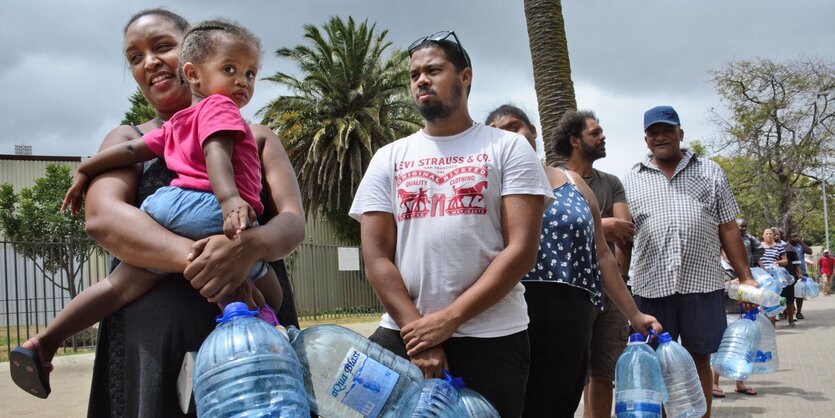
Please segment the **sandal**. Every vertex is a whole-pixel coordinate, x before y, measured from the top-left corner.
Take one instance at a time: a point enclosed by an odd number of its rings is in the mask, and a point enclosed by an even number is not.
[[[753,388],[749,387],[745,387],[744,389],[736,389],[735,392],[751,396],[753,396],[757,395],[757,391]]]
[[[727,396],[726,395],[722,389],[714,389],[713,388],[712,393],[713,398],[724,398]]]
[[[47,398],[51,391],[49,383],[49,375],[54,369],[53,365],[48,361],[44,360],[41,343],[38,337],[32,337],[26,342],[30,342],[34,348],[34,351],[26,349],[20,346],[16,347],[10,354],[9,359],[12,379],[17,386],[29,393],[43,399]]]

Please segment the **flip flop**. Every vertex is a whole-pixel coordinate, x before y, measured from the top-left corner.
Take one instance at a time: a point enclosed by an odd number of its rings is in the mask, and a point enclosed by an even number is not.
[[[726,395],[723,390],[719,389],[714,389],[713,388],[712,393],[713,398],[724,398],[727,396]]]
[[[45,361],[41,353],[42,349],[41,343],[37,337],[33,337],[28,340],[33,346],[35,351],[29,350],[22,347],[18,346],[11,352],[9,358],[10,362],[11,376],[16,385],[27,392],[37,397],[44,399],[48,397],[51,391],[49,383],[49,375],[54,368],[51,362]]]
[[[747,387],[743,389],[736,389],[735,392],[751,396],[753,396],[757,395],[757,391],[753,388],[749,387]]]

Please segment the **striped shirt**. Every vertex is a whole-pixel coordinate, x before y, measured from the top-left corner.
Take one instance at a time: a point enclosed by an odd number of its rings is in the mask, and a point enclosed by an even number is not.
[[[697,158],[690,150],[683,150],[683,156],[670,179],[649,159],[634,166],[624,179],[624,186],[636,229],[632,262],[632,275],[633,293],[646,298],[659,298],[675,294],[706,293],[724,288],[723,272],[719,262],[721,245],[719,237],[719,225],[735,220],[739,210],[724,172],[715,162],[705,158]]]
[[[777,245],[770,247],[764,247],[764,252],[760,260],[763,268],[777,267],[777,262],[785,251],[783,246]]]

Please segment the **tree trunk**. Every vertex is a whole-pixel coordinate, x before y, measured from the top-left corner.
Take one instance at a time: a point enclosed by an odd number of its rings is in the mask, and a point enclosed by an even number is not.
[[[551,165],[556,165],[558,158],[551,143],[559,119],[565,111],[577,108],[573,83],[571,79],[570,63],[561,4],[561,0],[525,0],[524,5],[532,59],[535,87],[542,130],[541,135],[545,146],[546,162]]]

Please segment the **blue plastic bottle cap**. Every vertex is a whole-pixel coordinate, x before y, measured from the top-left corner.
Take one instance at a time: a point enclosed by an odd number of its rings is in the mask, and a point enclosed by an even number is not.
[[[257,309],[250,311],[246,303],[240,302],[232,302],[225,306],[223,315],[217,317],[216,322],[221,323],[226,322],[236,317],[245,316],[256,316],[259,310]]]
[[[630,335],[629,340],[630,344],[632,342],[645,342],[646,340],[646,338],[639,333],[634,333]]]
[[[757,311],[755,310],[753,311],[751,311],[744,314],[744,318],[747,319],[754,321],[756,321],[756,319]]]
[[[663,332],[658,336],[660,344],[661,343],[665,343],[673,341],[671,335],[667,332]]]

